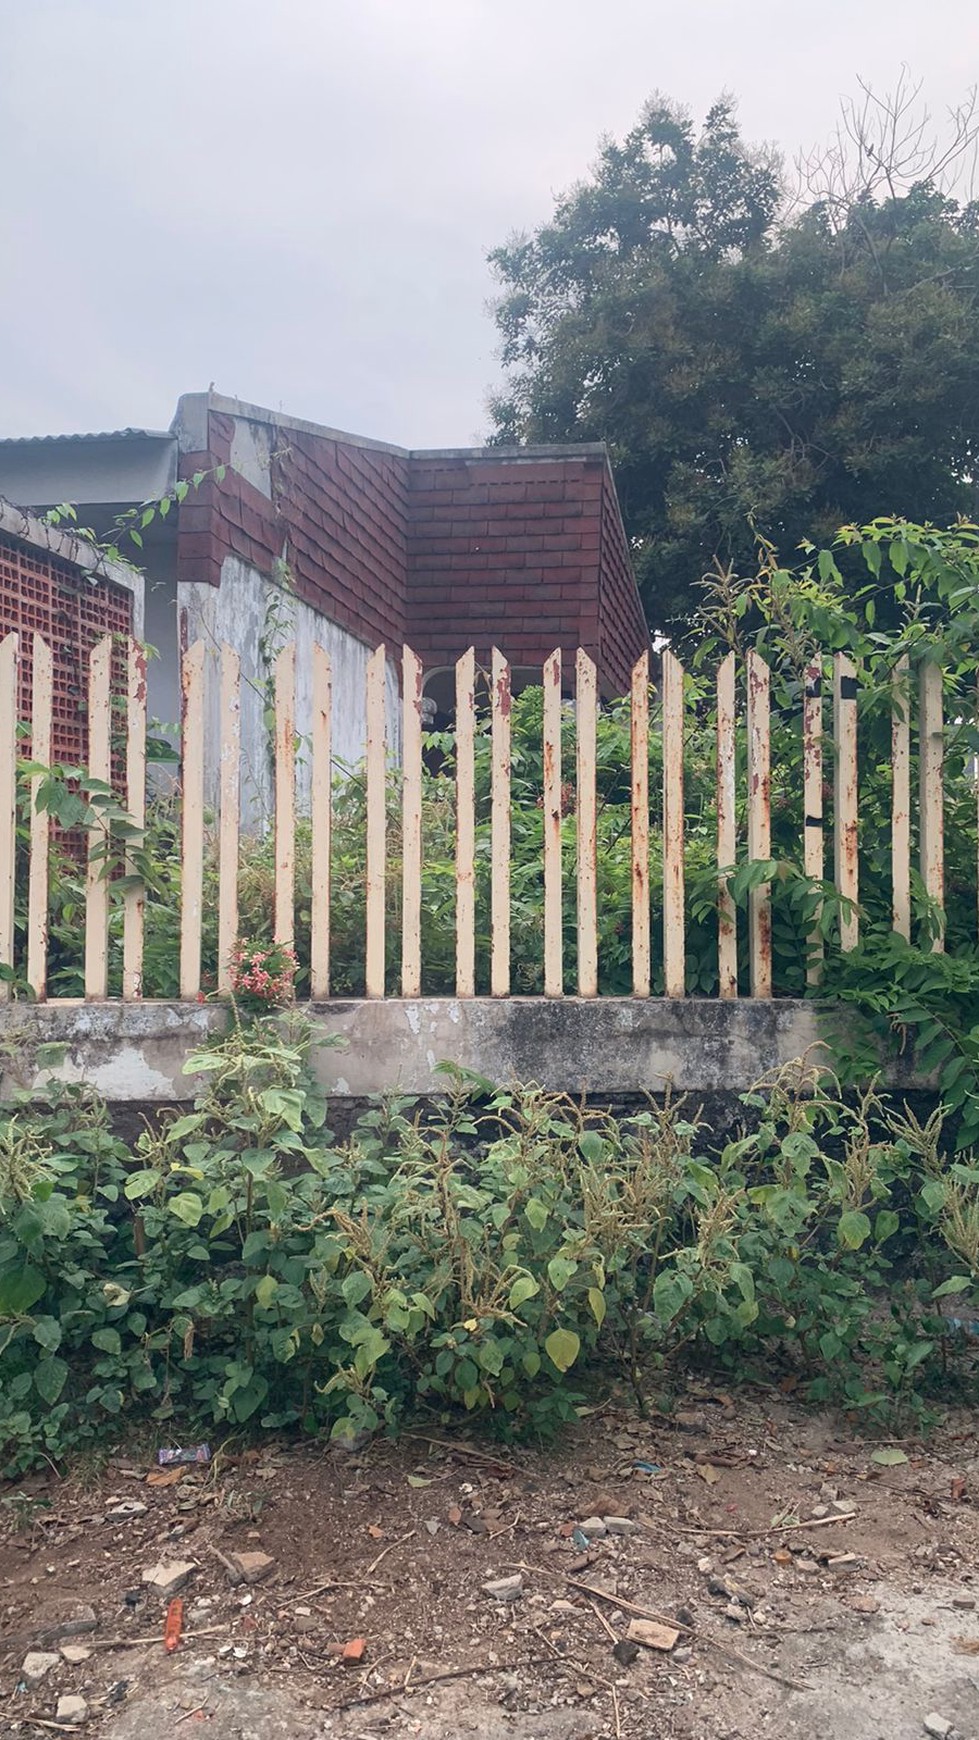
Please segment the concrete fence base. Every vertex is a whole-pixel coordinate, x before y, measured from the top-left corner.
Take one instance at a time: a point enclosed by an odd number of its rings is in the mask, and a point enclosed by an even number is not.
[[[716,1095],[743,1091],[768,1072],[803,1056],[823,1061],[819,1004],[799,1000],[751,1001],[567,998],[360,1000],[300,1006],[330,1043],[315,1050],[316,1070],[326,1088],[338,1098],[359,1098],[392,1091],[412,1095],[439,1094],[448,1084],[438,1065],[449,1062],[500,1085],[529,1082],[578,1095],[618,1096],[665,1090]],[[0,1092],[36,1088],[51,1079],[89,1082],[112,1104],[178,1104],[192,1099],[200,1083],[184,1071],[187,1058],[229,1019],[223,1006],[149,1002],[9,1004],[0,1008]],[[910,1070],[892,1084],[909,1088],[919,1085]]]

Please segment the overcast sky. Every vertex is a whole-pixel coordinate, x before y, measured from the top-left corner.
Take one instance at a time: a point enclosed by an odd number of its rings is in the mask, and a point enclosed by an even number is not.
[[[903,59],[922,77],[934,111],[958,100],[979,69],[979,6],[969,0],[822,0],[809,8],[781,0],[281,0],[0,0],[0,435],[168,425],[179,393],[209,386],[302,417],[410,446],[471,444],[487,433],[485,394],[496,373],[486,249],[549,216],[554,195],[587,170],[602,132],[624,133],[655,87],[688,104],[698,117],[725,87],[737,96],[747,137],[777,141],[789,154],[825,136],[858,74],[892,85]]]

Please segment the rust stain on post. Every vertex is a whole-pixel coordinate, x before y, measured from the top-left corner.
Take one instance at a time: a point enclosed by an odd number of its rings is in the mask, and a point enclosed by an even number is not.
[[[508,996],[510,989],[510,850],[511,828],[510,804],[511,762],[511,689],[510,666],[495,646],[492,653],[491,782],[491,994],[495,997]]]
[[[127,666],[127,744],[126,753],[127,811],[141,830],[145,824],[147,699],[145,650],[134,639],[129,644]],[[127,889],[124,898],[123,972],[122,991],[124,1000],[136,1000],[142,995],[145,894],[140,884]],[[126,855],[126,875],[135,878],[136,865],[131,850]]]
[[[280,651],[275,661],[274,675],[275,697],[275,941],[290,947],[294,940],[295,829],[296,810],[295,805],[295,645],[289,644]]]
[[[46,997],[48,923],[50,813],[36,806],[42,776],[34,775],[30,783],[27,951],[27,979],[38,1001]],[[33,636],[32,684],[31,760],[46,766],[50,765],[53,695],[53,658],[49,646],[36,632]]]
[[[386,744],[385,689],[386,650],[383,644],[369,657],[366,676],[366,907],[365,989],[367,997],[383,997],[385,989],[386,849]]]
[[[475,650],[471,648],[458,661],[456,667],[456,995],[469,998],[475,994],[475,763],[474,759],[475,729]]]
[[[911,860],[910,832],[911,814],[910,779],[910,667],[906,654],[896,664],[893,677],[891,749],[892,767],[891,844],[892,898],[892,928],[906,940],[910,940],[911,922],[910,868]]]
[[[664,903],[664,988],[667,997],[676,998],[685,995],[684,866],[684,766],[683,667],[671,652],[665,650],[662,657],[663,781],[663,881]]]
[[[732,651],[724,659],[717,673],[716,769],[718,896],[718,948],[719,994],[722,999],[734,998],[738,995],[736,910],[725,873],[733,868],[736,858],[736,787],[735,724],[736,656]]]
[[[804,783],[803,816],[803,866],[806,877],[822,882],[824,878],[823,777],[822,725],[823,721],[822,676],[822,659],[816,659],[807,666],[804,676],[803,733],[803,779]],[[820,981],[823,945],[819,922],[820,907],[816,913],[816,922],[808,939],[809,961],[807,968],[807,983],[816,984]]]
[[[597,806],[596,789],[597,673],[594,661],[579,647],[576,658],[576,843],[577,865],[578,991],[581,997],[596,997],[598,992],[597,911]]]
[[[856,947],[859,934],[859,921],[856,907],[859,891],[858,828],[857,705],[857,683],[855,666],[845,654],[837,653],[834,657],[834,726],[836,755],[834,789],[834,852],[836,889],[840,896],[853,903],[853,908],[840,921],[840,946],[845,953]]]
[[[942,671],[937,663],[928,658],[922,665],[920,675],[919,748],[919,769],[920,785],[919,808],[920,864],[922,880],[929,898],[944,911],[944,796],[943,792],[944,742]],[[942,952],[945,938],[938,934],[932,941],[933,952]]]
[[[19,636],[11,631],[0,643],[0,964],[12,968],[14,959],[15,909],[16,818],[17,711],[17,688]],[[11,984],[3,979],[0,983],[0,1001],[9,1001],[11,994]]]
[[[768,666],[752,648],[747,654],[748,740],[748,856],[750,861],[767,861],[771,855],[770,807],[770,675]],[[751,995],[755,998],[771,998],[772,992],[771,895],[769,886],[765,884],[752,889],[749,895],[749,950]]]
[[[85,948],[84,981],[86,1000],[103,1000],[108,994],[108,966],[109,868],[106,853],[107,836],[104,828],[97,824],[89,830],[86,875]],[[112,636],[107,634],[97,642],[90,655],[88,701],[88,773],[93,780],[108,784],[111,779],[111,672]]]
[[[649,800],[648,777],[649,735],[649,655],[645,653],[640,656],[632,670],[630,724],[631,789],[631,850],[633,995],[648,998],[651,989],[649,885]]]
[[[238,936],[238,870],[240,819],[240,662],[238,653],[227,644],[220,648],[221,670],[220,721],[220,797],[218,887],[218,946],[217,981],[219,992],[226,993],[231,987],[231,956]]]
[[[181,836],[180,995],[183,1000],[195,1000],[201,988],[201,956],[204,818],[204,642],[199,640],[185,652],[181,662]]]
[[[423,672],[421,660],[405,645],[402,660],[403,739],[402,754],[402,941],[401,988],[403,997],[417,997],[421,990],[421,941],[422,795],[422,700]]]
[[[330,930],[332,799],[331,731],[332,721],[332,672],[330,656],[323,647],[314,644],[312,676],[311,811],[311,884],[310,992],[313,999],[327,998],[330,988]]]
[[[557,649],[545,663],[543,670],[543,810],[544,896],[544,991],[546,996],[555,997],[563,994],[563,925],[562,902],[561,801],[561,651]]]

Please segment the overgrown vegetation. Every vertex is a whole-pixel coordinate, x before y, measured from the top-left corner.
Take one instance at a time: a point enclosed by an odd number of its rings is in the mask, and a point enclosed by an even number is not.
[[[685,801],[686,987],[692,995],[717,991],[717,900],[714,677],[725,653],[757,648],[772,670],[772,856],[762,863],[740,858],[729,881],[742,912],[754,885],[772,885],[775,995],[821,995],[847,1014],[832,1030],[834,1068],[849,1085],[866,1081],[888,1057],[916,1051],[919,1067],[938,1074],[964,1146],[979,1143],[979,949],[976,938],[976,647],[979,643],[979,529],[963,521],[947,531],[884,519],[839,533],[835,544],[788,568],[763,544],[757,570],[745,578],[723,573],[706,589],[686,683]],[[39,778],[39,797],[66,828],[95,823],[111,886],[110,989],[121,988],[125,856],[146,894],[145,996],[176,996],[178,967],[174,917],[180,898],[179,800],[158,797],[144,835],[134,838],[124,810],[109,788],[29,764],[24,769],[23,851],[30,775]],[[860,820],[860,943],[847,955],[838,950],[841,903],[832,883],[804,874],[802,703],[807,670],[816,662],[828,697],[835,651],[846,651],[857,669]],[[912,753],[917,754],[917,691],[926,664],[941,668],[944,706],[945,906],[938,911],[912,872],[913,933],[907,942],[892,930],[891,837],[891,729],[895,696],[912,723]],[[628,703],[603,707],[597,745],[599,967],[601,992],[622,995],[631,988],[630,756]],[[511,951],[515,992],[542,991],[543,927],[541,690],[518,695],[512,712]],[[425,994],[448,994],[455,982],[455,802],[453,734],[443,731],[427,738],[422,855],[422,963]],[[335,786],[331,900],[332,986],[337,994],[360,994],[364,970],[366,814],[364,782],[354,769],[339,776]],[[82,994],[84,865],[56,847],[52,854],[49,985],[54,995]],[[490,736],[485,712],[476,731],[476,985],[489,990]],[[241,931],[252,949],[274,946],[274,843],[254,837],[243,844],[238,893]],[[653,806],[649,883],[654,993],[662,991],[661,740],[654,696],[648,780]],[[401,876],[399,783],[392,769],[388,807],[387,985],[399,989]],[[312,850],[308,824],[299,824],[295,913],[296,996],[308,990]],[[565,983],[573,987],[576,970],[576,816],[573,784],[568,783],[563,821]],[[217,977],[217,861],[212,842],[205,869],[204,982],[212,988]],[[823,796],[828,858],[834,824],[829,701]],[[563,766],[574,770],[576,723],[567,708],[562,731]],[[807,978],[816,933],[826,946],[818,985]],[[748,989],[747,925],[739,924],[741,989]],[[737,744],[739,793],[746,792],[744,731]],[[23,946],[26,904],[18,915]]]
[[[450,1076],[446,1104],[433,1110],[395,1102],[370,1109],[345,1143],[332,1140],[310,1066],[310,1031],[302,1021],[263,1016],[229,1031],[188,1064],[206,1083],[192,1113],[146,1128],[133,1153],[110,1132],[105,1109],[86,1088],[60,1087],[6,1106],[0,1119],[0,1465],[9,1474],[99,1440],[115,1421],[152,1421],[168,1435],[259,1426],[352,1435],[396,1428],[406,1417],[479,1417],[502,1434],[552,1434],[584,1398],[627,1380],[644,1406],[669,1406],[669,1371],[675,1360],[794,1377],[813,1396],[882,1421],[927,1409],[929,1396],[974,1379],[973,1345],[942,1312],[950,1298],[958,1319],[979,1315],[979,1168],[943,1162],[940,1115],[924,1126],[868,1097],[850,1105],[800,1067],[746,1097],[745,1127],[715,1153],[688,1107],[668,1102],[620,1119],[531,1088],[502,1093]]]

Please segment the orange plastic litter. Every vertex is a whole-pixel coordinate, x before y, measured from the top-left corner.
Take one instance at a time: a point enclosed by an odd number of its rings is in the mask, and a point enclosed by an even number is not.
[[[180,1641],[183,1627],[184,1605],[183,1600],[178,1598],[171,1601],[168,1607],[164,1630],[164,1646],[167,1653],[171,1653],[176,1650]]]

